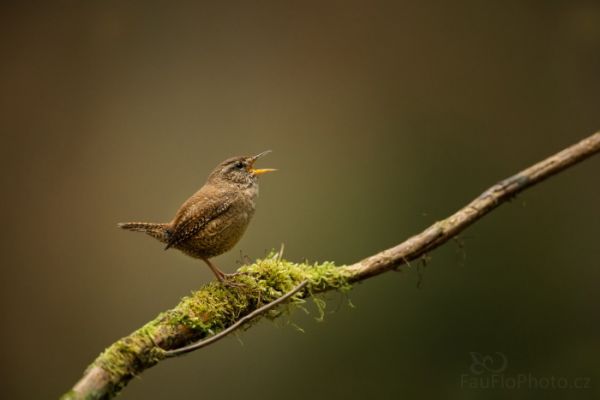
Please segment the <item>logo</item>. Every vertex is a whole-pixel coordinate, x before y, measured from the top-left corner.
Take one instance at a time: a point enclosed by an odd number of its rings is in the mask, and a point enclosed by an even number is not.
[[[474,352],[469,352],[472,359],[472,362],[470,366],[470,371],[475,375],[480,375],[486,373],[493,373],[497,374],[503,372],[507,368],[508,362],[506,357],[503,353],[499,352],[495,352],[494,355],[484,355],[480,353]]]
[[[530,372],[508,373],[508,358],[503,352],[496,352],[489,354],[485,354],[477,352],[469,352],[470,357],[469,372],[462,374],[460,378],[460,388],[467,390],[477,390],[490,389],[513,390],[517,389],[532,390],[583,390],[591,388],[591,378],[579,376],[575,377],[551,375],[547,376],[539,376]]]

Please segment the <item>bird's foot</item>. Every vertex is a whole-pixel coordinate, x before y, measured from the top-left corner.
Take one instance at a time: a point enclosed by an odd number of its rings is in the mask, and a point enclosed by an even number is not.
[[[203,261],[207,264],[214,274],[220,283],[227,287],[242,287],[247,286],[242,283],[238,282],[234,279],[236,275],[240,274],[240,272],[236,272],[231,274],[227,274],[222,271],[218,268],[207,258],[203,258]]]
[[[222,273],[224,274],[218,278],[220,278],[219,280],[224,286],[228,287],[237,288],[241,288],[247,286],[247,285],[243,283],[236,280],[235,277],[243,273],[239,272],[236,272],[234,273],[228,274]]]

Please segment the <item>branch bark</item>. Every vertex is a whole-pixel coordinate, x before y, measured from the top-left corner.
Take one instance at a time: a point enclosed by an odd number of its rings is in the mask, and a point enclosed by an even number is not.
[[[229,291],[217,283],[211,283],[184,300],[173,309],[161,314],[154,320],[130,335],[116,342],[103,352],[85,372],[72,390],[63,395],[62,399],[108,399],[117,394],[133,376],[137,375],[164,359],[174,350],[240,323],[246,321],[267,303],[275,301],[283,295],[298,288],[303,289],[293,296],[297,301],[314,293],[330,290],[347,288],[351,284],[399,267],[420,257],[444,243],[509,199],[526,189],[563,170],[570,167],[600,151],[600,131],[591,136],[491,187],[467,205],[446,219],[437,222],[420,233],[397,245],[349,266],[337,267],[331,263],[316,265],[296,264],[283,260],[278,256],[272,256],[240,269],[243,273],[237,278],[244,287]]]

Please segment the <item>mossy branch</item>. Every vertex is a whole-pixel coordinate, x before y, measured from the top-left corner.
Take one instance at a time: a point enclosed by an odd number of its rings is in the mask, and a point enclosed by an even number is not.
[[[161,314],[155,319],[133,333],[110,346],[95,360],[72,390],[63,395],[62,399],[107,399],[113,397],[134,377],[167,357],[167,351],[179,348],[224,330],[262,306],[276,300],[302,283],[307,282],[292,298],[295,303],[312,294],[329,290],[348,290],[351,284],[399,267],[423,255],[444,243],[507,200],[529,187],[587,158],[600,151],[600,131],[584,140],[546,159],[491,187],[466,206],[447,218],[434,224],[419,234],[390,249],[381,252],[352,265],[339,267],[329,262],[318,264],[294,263],[281,259],[281,254],[272,254],[264,259],[240,268],[241,273],[235,277],[235,281],[244,285],[234,289],[225,288],[219,283],[210,283],[183,300],[174,308]],[[274,319],[279,313],[270,309],[265,315]]]

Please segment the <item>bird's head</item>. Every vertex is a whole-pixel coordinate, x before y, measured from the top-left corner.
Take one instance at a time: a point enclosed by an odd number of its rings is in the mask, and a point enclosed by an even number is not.
[[[217,181],[233,183],[243,186],[249,186],[256,184],[258,176],[268,172],[277,171],[274,169],[257,169],[253,167],[257,159],[269,153],[270,149],[254,156],[241,156],[229,158],[218,165],[209,176],[208,180],[213,182]]]

